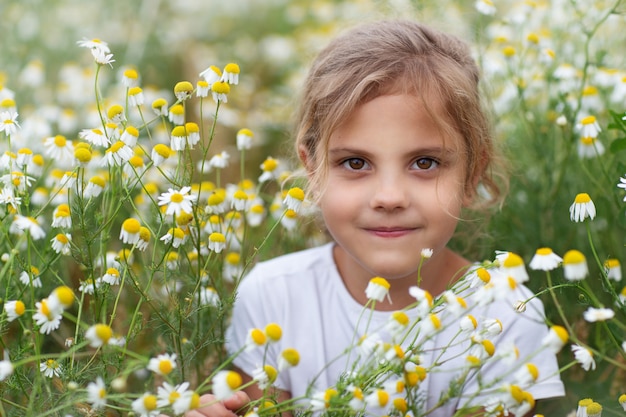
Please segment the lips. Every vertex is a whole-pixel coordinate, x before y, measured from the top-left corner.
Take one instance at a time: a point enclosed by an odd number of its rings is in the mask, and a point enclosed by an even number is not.
[[[364,228],[367,232],[379,237],[390,238],[402,237],[414,231],[416,228],[400,227],[378,227],[376,228]]]

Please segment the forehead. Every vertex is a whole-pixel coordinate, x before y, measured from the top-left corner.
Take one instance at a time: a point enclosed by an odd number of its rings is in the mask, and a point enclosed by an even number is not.
[[[438,99],[410,94],[401,93],[380,95],[363,102],[345,117],[331,133],[327,147],[332,148],[349,142],[356,146],[366,139],[384,148],[392,137],[400,137],[407,146],[437,146],[451,150],[457,150],[463,148],[462,137],[452,126],[444,110],[445,108]]]

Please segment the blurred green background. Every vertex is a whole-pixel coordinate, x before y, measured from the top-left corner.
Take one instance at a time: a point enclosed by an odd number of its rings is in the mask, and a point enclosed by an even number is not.
[[[0,0],[0,87],[14,91],[21,122],[27,134],[44,136],[58,132],[38,130],[27,121],[42,118],[49,120],[58,117],[58,109],[80,108],[80,99],[67,100],[68,83],[80,81],[67,76],[68,64],[87,69],[93,63],[90,54],[75,45],[78,40],[97,38],[108,42],[116,61],[104,74],[111,85],[125,68],[137,68],[143,90],[172,98],[173,85],[180,80],[197,81],[199,72],[211,65],[222,67],[229,62],[237,62],[241,69],[240,81],[220,115],[220,133],[216,143],[217,149],[233,150],[236,131],[244,127],[254,130],[257,144],[250,156],[250,166],[255,168],[268,156],[291,158],[291,118],[299,87],[310,60],[337,32],[359,22],[392,17],[419,19],[471,41],[485,75],[484,89],[491,101],[497,136],[510,159],[511,189],[509,199],[478,234],[473,228],[469,237],[452,243],[473,260],[492,258],[496,249],[515,251],[529,261],[537,248],[547,245],[560,255],[573,248],[583,251],[591,262],[590,285],[608,305],[614,304],[597,278],[601,267],[594,265],[587,228],[570,222],[568,210],[577,192],[589,192],[598,209],[598,217],[591,223],[590,232],[600,259],[624,259],[624,204],[617,183],[626,172],[624,153],[617,144],[626,134],[609,112],[624,113],[624,98],[615,91],[622,87],[625,39],[623,13],[626,9],[619,1],[564,0],[550,1],[494,1],[495,15],[479,14],[473,1],[347,0],[236,0],[216,1],[108,0]],[[545,414],[566,416],[581,397],[592,397],[616,412],[616,397],[626,390],[624,370],[609,366],[598,357],[598,371],[585,372],[576,367],[564,374],[569,396],[547,407]],[[582,115],[595,113],[603,129],[600,139],[607,151],[597,158],[583,159],[577,153],[577,122]],[[579,320],[574,320],[580,335],[624,364],[624,358],[612,348],[604,346],[602,331]],[[578,317],[590,302],[580,290],[566,289],[558,294],[571,317]],[[79,114],[78,120],[63,133],[70,137],[91,124]],[[545,289],[544,275],[533,273],[529,286],[537,292]],[[558,322],[553,304],[544,296],[549,317]],[[515,47],[516,54],[507,58],[501,53],[505,46]],[[571,80],[557,71],[565,66],[573,68]],[[93,92],[85,88],[83,104],[93,102]],[[533,33],[543,42],[534,48],[528,35]],[[564,350],[561,359],[564,364],[572,360],[572,353]],[[550,62],[542,59],[546,48],[555,53]],[[585,88],[596,87],[593,105]],[[555,122],[560,115],[568,121],[563,127]],[[625,337],[615,330],[618,340]],[[623,285],[615,283],[618,293]]]

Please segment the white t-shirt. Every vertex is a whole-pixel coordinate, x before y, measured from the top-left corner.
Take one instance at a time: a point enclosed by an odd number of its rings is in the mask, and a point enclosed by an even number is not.
[[[300,365],[280,372],[274,386],[289,392],[294,398],[304,396],[313,382],[313,390],[324,390],[336,384],[339,376],[346,371],[346,355],[342,355],[346,348],[355,344],[355,329],[359,323],[358,338],[367,330],[383,328],[393,312],[367,310],[364,316],[363,306],[353,299],[345,287],[334,262],[332,252],[333,242],[319,247],[290,254],[257,264],[240,284],[231,324],[226,335],[226,345],[230,354],[239,351],[245,344],[251,328],[263,328],[270,323],[278,323],[282,328],[284,337],[278,342],[270,345],[267,352],[262,348],[244,351],[234,359],[234,364],[249,375],[265,362],[277,367],[278,354],[287,348],[296,348],[300,354]],[[476,319],[497,318],[503,323],[503,333],[491,339],[497,347],[512,343],[519,349],[519,361],[513,364],[504,366],[502,361],[494,361],[492,365],[484,365],[481,372],[483,382],[507,375],[506,379],[513,384],[517,383],[514,377],[515,371],[528,361],[528,355],[538,350],[542,339],[548,330],[543,321],[543,306],[537,298],[530,302],[525,313],[515,312],[512,302],[529,298],[531,291],[520,285],[521,295],[513,300],[504,300],[481,307],[473,307],[470,312]],[[428,409],[436,403],[442,392],[446,392],[457,371],[463,368],[467,357],[466,346],[459,345],[446,350],[446,371],[430,372],[420,387],[427,396]],[[537,399],[564,396],[564,387],[558,375],[558,365],[554,354],[545,351],[529,360],[539,368],[541,381],[527,390]],[[445,329],[424,344],[424,351],[420,353],[425,364],[430,364],[459,330],[459,325],[444,318],[442,320]],[[458,405],[467,403],[467,396],[478,391],[478,381],[474,378],[467,381],[463,391],[465,399],[456,398],[429,415],[437,417],[451,416]],[[483,406],[485,398],[474,398],[470,404]],[[352,361],[358,355],[351,353]]]

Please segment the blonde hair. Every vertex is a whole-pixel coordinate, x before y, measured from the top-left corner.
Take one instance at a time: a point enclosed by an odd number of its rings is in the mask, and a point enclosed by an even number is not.
[[[433,118],[444,130],[462,136],[467,165],[465,186],[468,195],[476,196],[476,185],[481,184],[487,193],[480,193],[484,203],[496,203],[502,200],[504,179],[501,160],[493,139],[488,118],[483,108],[479,88],[479,70],[466,43],[457,38],[416,22],[404,20],[375,21],[356,27],[335,38],[314,60],[305,82],[296,121],[296,150],[307,165],[312,190],[323,185],[328,167],[327,152],[330,135],[358,106],[381,95],[402,93],[413,95],[422,100],[428,110],[429,98],[439,100],[438,111],[429,110]]]

